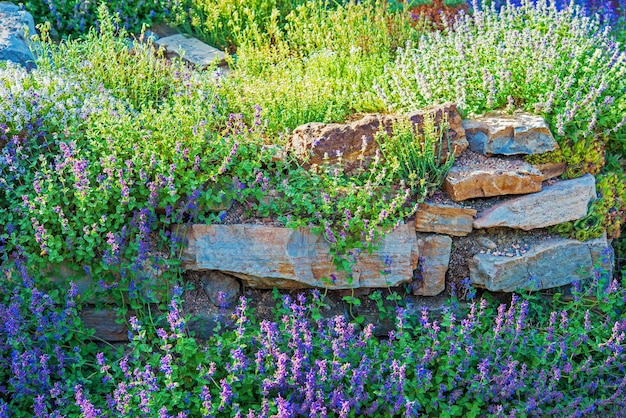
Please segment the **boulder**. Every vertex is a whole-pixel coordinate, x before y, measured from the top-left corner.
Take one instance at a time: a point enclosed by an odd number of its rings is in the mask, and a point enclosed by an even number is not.
[[[32,15],[18,6],[7,2],[0,2],[0,61],[10,61],[30,69],[35,67],[34,61],[34,57],[29,48],[29,42],[25,36],[25,28],[31,36],[36,34],[35,26]]]
[[[497,227],[506,227],[527,230],[547,227],[582,218],[587,214],[588,206],[591,201],[596,198],[595,179],[591,174],[576,179],[563,181],[545,187],[539,192],[503,201],[481,212],[474,221],[473,227],[477,229]]]
[[[388,233],[373,254],[362,253],[352,271],[352,279],[348,278],[345,272],[336,271],[330,253],[330,244],[323,236],[314,234],[310,228],[293,229],[251,224],[231,225],[191,225],[186,232],[187,246],[182,253],[183,267],[189,270],[217,270],[244,280],[247,286],[255,288],[276,288],[293,289],[312,287],[326,287],[332,289],[343,289],[369,287],[388,287],[411,281],[418,262],[417,243],[414,224],[403,224]]]
[[[487,254],[477,254],[469,261],[470,281],[475,286],[498,292],[511,292],[521,289],[537,290],[552,288],[569,284],[575,281],[580,281],[593,277],[593,271],[594,265],[603,254],[612,252],[605,237],[584,242],[562,238],[554,238],[540,243],[532,247],[524,254],[519,256],[509,257]],[[613,268],[611,263],[607,268]]]
[[[435,296],[445,290],[445,279],[450,260],[452,240],[448,235],[422,234],[418,234],[419,265],[413,285],[413,294],[421,296]]]
[[[186,36],[181,34],[177,34],[158,39],[155,44],[160,47],[164,47],[168,55],[180,55],[185,60],[199,69],[203,70],[216,61],[220,64],[224,63],[225,53],[195,38]]]
[[[312,122],[298,127],[294,130],[288,145],[288,149],[307,166],[338,163],[340,155],[344,171],[348,174],[352,174],[363,164],[368,164],[373,158],[379,148],[374,135],[383,128],[391,135],[393,123],[401,117],[406,117],[422,131],[426,115],[432,117],[436,128],[444,120],[448,123],[447,138],[445,138],[441,154],[445,160],[451,151],[456,157],[468,147],[462,124],[462,120],[454,104],[448,103],[443,105],[420,111],[412,112],[402,116],[394,115],[369,114],[349,124]]]
[[[533,193],[541,190],[543,177],[542,173],[531,165],[521,160],[505,160],[497,158],[491,158],[487,161],[479,159],[466,158],[462,156],[454,165],[446,176],[443,187],[444,191],[455,201],[460,201],[473,198]]]
[[[464,236],[469,234],[473,228],[472,223],[477,211],[473,209],[458,207],[450,205],[429,203],[420,203],[415,218],[415,223],[417,232],[430,232],[455,236]]]
[[[499,112],[493,112],[478,118],[464,120],[463,124],[469,144],[471,150],[488,156],[497,155],[539,154],[558,149],[558,144],[554,139],[548,125],[542,117],[526,113],[516,113],[512,115]]]
[[[240,289],[239,281],[235,277],[227,275],[218,271],[208,271],[201,275],[200,279],[203,288],[209,299],[215,306],[219,307],[223,303],[225,307],[234,305],[239,297]],[[223,292],[224,296],[223,301],[220,301],[219,292]]]

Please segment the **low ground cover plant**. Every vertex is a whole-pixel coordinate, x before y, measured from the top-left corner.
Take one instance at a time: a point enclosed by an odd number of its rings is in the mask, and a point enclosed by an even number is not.
[[[290,157],[275,158],[291,128],[309,121],[341,121],[356,112],[407,110],[454,99],[466,115],[500,108],[523,109],[543,114],[552,126],[562,150],[548,158],[568,160],[571,176],[603,170],[598,177],[599,198],[586,219],[562,226],[562,232],[586,239],[606,231],[614,238],[624,229],[624,173],[619,156],[625,145],[625,53],[610,31],[578,9],[558,9],[541,2],[483,11],[478,8],[443,30],[415,23],[405,9],[392,10],[383,2],[260,2],[258,16],[242,2],[222,2],[211,19],[223,23],[230,5],[244,16],[227,28],[222,43],[236,46],[229,75],[216,67],[200,73],[177,60],[168,61],[139,35],[130,46],[124,15],[114,17],[104,4],[99,7],[99,24],[81,39],[56,43],[44,29],[36,46],[38,70],[29,72],[9,64],[0,64],[0,304],[0,416],[254,416],[523,415],[611,413],[624,408],[624,336],[626,332],[624,277],[609,278],[602,264],[569,302],[557,296],[548,307],[535,295],[515,296],[508,306],[480,299],[463,309],[455,299],[442,317],[409,315],[410,308],[398,303],[396,328],[384,339],[373,338],[371,326],[362,327],[341,316],[324,322],[319,314],[325,300],[317,293],[280,301],[275,322],[257,322],[242,300],[225,330],[205,344],[189,335],[181,309],[181,232],[187,223],[224,223],[230,204],[243,206],[244,216],[271,216],[288,227],[309,226],[330,242],[335,264],[348,273],[361,252],[373,250],[384,233],[412,215],[418,201],[439,187],[452,161],[442,162],[436,151],[446,130],[427,126],[423,134],[401,123],[377,137],[381,153],[351,176],[329,163],[307,170]],[[118,349],[95,339],[77,315],[82,303],[117,303],[120,321],[128,321],[132,342]],[[64,265],[74,270],[63,283],[49,279]],[[73,33],[75,17],[54,17]],[[209,32],[205,17],[196,22],[195,30]],[[170,11],[187,3],[167,5]]]
[[[619,414],[625,405],[624,340],[626,333],[626,295],[623,284],[607,275],[602,263],[588,282],[574,284],[573,300],[566,301],[558,293],[549,304],[533,293],[513,297],[508,304],[498,304],[486,298],[472,300],[465,306],[453,297],[440,316],[424,308],[416,315],[400,303],[395,309],[395,326],[383,340],[373,336],[373,323],[361,327],[341,316],[322,320],[319,313],[325,299],[317,290],[305,295],[278,297],[275,319],[257,322],[243,297],[230,317],[231,326],[203,343],[190,336],[180,309],[180,289],[176,289],[163,322],[130,318],[131,343],[123,350],[90,342],[75,311],[75,292],[43,294],[19,263],[3,269],[1,312],[3,343],[0,347],[1,373],[5,384],[0,392],[0,416],[8,416],[168,416],[185,417],[214,416],[284,417],[297,416],[587,416],[591,414]]]

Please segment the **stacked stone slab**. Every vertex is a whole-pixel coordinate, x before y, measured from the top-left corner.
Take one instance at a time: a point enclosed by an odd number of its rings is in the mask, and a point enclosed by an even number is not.
[[[420,203],[414,220],[388,233],[378,250],[371,254],[361,254],[350,276],[335,270],[329,254],[330,244],[307,229],[292,230],[261,225],[232,225],[192,226],[186,235],[189,245],[183,255],[185,268],[193,270],[221,271],[243,280],[249,287],[280,288],[324,287],[335,289],[385,287],[411,282],[417,295],[433,296],[444,290],[454,239],[467,236],[496,245],[488,238],[491,228],[506,228],[513,235],[515,230],[535,230],[585,217],[589,203],[595,198],[595,179],[590,175],[543,186],[546,180],[561,175],[565,169],[564,164],[546,164],[533,167],[518,156],[553,151],[558,147],[543,118],[528,114],[505,115],[498,113],[460,122],[454,105],[449,104],[409,115],[409,119],[419,126],[427,113],[453,121],[448,134],[454,137],[454,146],[445,150],[458,156],[443,186],[450,199]],[[521,253],[507,254],[492,252],[474,254],[467,264],[473,285],[495,291],[511,291],[522,288],[549,288],[569,283],[582,277],[580,273],[589,273],[600,256],[611,251],[606,238],[584,243],[558,237],[552,237]],[[308,124],[295,129],[288,150],[311,165],[327,162],[337,163],[333,149],[338,150],[349,173],[361,161],[363,154],[371,156],[377,147],[373,137],[379,129],[390,129],[395,116],[368,115],[350,124]],[[485,205],[480,198],[497,197],[497,203]],[[476,230],[488,231],[479,237]]]
[[[552,151],[558,148],[544,120],[538,116],[521,113],[510,115],[494,113],[463,123],[470,150],[486,157],[502,159],[512,170],[507,171],[498,169],[497,164],[490,164],[488,169],[484,169],[480,163],[460,165],[453,168],[446,179],[444,188],[455,201],[484,196],[503,196],[517,194],[522,196],[506,198],[478,213],[473,222],[473,229],[508,228],[528,231],[547,227],[582,218],[587,214],[589,203],[596,198],[595,179],[589,174],[577,179],[558,182],[544,187],[542,181],[561,174],[565,168],[561,163],[533,167],[520,160],[503,159],[511,156],[537,154]],[[493,291],[512,291],[523,288],[530,289],[543,289],[565,285],[589,275],[601,254],[609,254],[611,249],[605,237],[584,243],[559,237],[554,237],[531,248],[523,254],[499,254],[481,253],[474,255],[468,264],[472,284]]]
[[[181,56],[183,60],[194,66],[198,69],[203,70],[215,62],[219,65],[224,64],[225,53],[193,37],[180,34],[170,35],[156,40],[155,44],[160,47],[164,48],[168,56]]]

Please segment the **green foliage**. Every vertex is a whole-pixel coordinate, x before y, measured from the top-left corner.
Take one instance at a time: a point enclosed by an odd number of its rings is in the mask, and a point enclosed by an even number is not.
[[[427,195],[432,191],[440,188],[446,175],[453,164],[454,159],[452,154],[444,161],[442,154],[447,145],[447,138],[440,133],[448,131],[445,123],[435,128],[432,119],[425,117],[424,126],[422,133],[418,127],[408,120],[401,120],[395,123],[392,128],[393,133],[391,137],[384,129],[375,136],[386,162],[386,166],[399,174],[400,178],[407,182],[411,189],[418,190],[421,195]]]
[[[119,0],[95,1],[73,0],[27,0],[23,2],[24,6],[33,16],[37,23],[50,22],[55,37],[65,37],[81,35],[89,31],[99,18],[98,11],[99,6],[107,7],[108,12],[118,17],[119,26],[133,32],[139,32],[143,25],[148,25],[162,21],[169,15],[173,3],[169,0],[149,0],[135,1]]]
[[[598,175],[596,185],[598,199],[592,202],[586,216],[578,220],[563,223],[552,228],[562,234],[567,235],[582,241],[602,236],[606,232],[608,238],[619,238],[624,227],[624,220],[626,217],[626,175],[622,172],[609,172],[609,173]]]
[[[626,88],[626,53],[596,21],[585,16],[576,8],[558,11],[554,5],[524,0],[521,7],[505,6],[497,12],[492,10],[478,11],[459,20],[451,27],[439,32],[425,33],[418,43],[408,44],[377,81],[377,90],[391,109],[411,110],[446,101],[455,101],[466,116],[501,108],[511,111],[518,108],[545,116],[562,148],[565,160],[570,164],[570,175],[575,176],[585,172],[598,173],[604,162],[604,146],[623,139],[626,96],[622,93]]]
[[[286,16],[284,26],[274,22],[265,28],[253,25],[246,28],[238,45],[237,57],[226,87],[229,91],[227,101],[233,112],[247,113],[255,105],[260,105],[263,110],[262,117],[268,120],[269,131],[276,132],[312,121],[327,122],[343,121],[350,113],[382,110],[384,104],[371,90],[373,80],[381,74],[385,65],[393,59],[396,48],[409,39],[415,39],[418,33],[409,22],[410,16],[405,13],[387,13],[383,3],[368,1],[331,7],[329,2],[322,0],[314,0],[301,5]]]

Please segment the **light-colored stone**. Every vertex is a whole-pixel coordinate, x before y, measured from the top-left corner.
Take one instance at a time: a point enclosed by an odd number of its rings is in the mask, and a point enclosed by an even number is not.
[[[587,174],[584,176],[576,179],[559,182],[546,187],[540,192],[503,201],[481,212],[474,221],[474,228],[506,227],[527,230],[542,228],[582,218],[587,214],[588,204],[596,197],[594,176]]]
[[[452,167],[445,179],[443,188],[454,201],[459,201],[474,198],[533,193],[541,190],[543,177],[540,171],[525,162],[518,161],[507,168],[486,166],[466,166],[456,165]]]
[[[191,225],[186,234],[188,245],[182,255],[183,267],[189,270],[218,270],[244,280],[248,286],[259,288],[284,288],[291,289],[311,287],[324,287],[335,289],[394,286],[411,280],[418,261],[418,250],[414,223],[401,225],[386,235],[379,248],[371,254],[362,253],[352,271],[353,278],[349,280],[344,272],[336,272],[329,250],[330,245],[323,236],[314,234],[309,228],[290,229],[260,225]],[[391,260],[389,268],[385,264],[385,260]],[[388,268],[389,274],[380,273]],[[331,274],[336,278],[330,281]]]
[[[204,290],[211,302],[216,306],[220,307],[221,303],[225,306],[231,306],[236,302],[240,292],[240,286],[239,282],[235,277],[227,275],[218,271],[208,271],[201,275],[200,279]],[[219,292],[223,292],[224,296],[223,301],[220,301]]]
[[[592,277],[594,264],[602,253],[610,251],[610,247],[605,237],[604,238],[582,242],[574,240],[561,238],[554,238],[538,244],[530,248],[528,252],[521,256],[507,257],[485,254],[477,254],[469,261],[470,277],[471,282],[474,286],[485,288],[491,291],[499,291],[510,292],[522,289],[538,290],[561,286]]]
[[[159,38],[155,43],[158,46],[163,46],[166,50],[167,54],[172,54],[181,55],[184,60],[194,65],[200,69],[205,69],[216,61],[220,64],[224,62],[225,53],[195,38],[180,34]]]
[[[35,67],[33,55],[29,48],[29,42],[26,38],[25,31],[26,27],[30,36],[35,35],[36,31],[32,15],[18,6],[7,2],[0,2],[0,61],[10,61],[30,69]]]
[[[422,234],[418,234],[419,264],[415,279],[413,283],[413,294],[423,296],[435,296],[445,290],[445,279],[450,260],[452,240],[448,235]]]
[[[454,104],[448,103],[443,105],[421,111],[413,112],[402,116],[393,115],[370,114],[349,124],[311,122],[295,129],[288,145],[288,149],[300,160],[306,162],[305,166],[338,163],[340,154],[345,173],[352,173],[362,165],[366,165],[371,161],[379,147],[375,139],[375,135],[381,128],[391,135],[393,123],[405,116],[422,131],[426,114],[431,116],[436,127],[445,119],[449,125],[447,133],[441,152],[442,158],[446,158],[451,150],[457,156],[466,149],[468,145],[466,141],[461,118]],[[363,148],[364,140],[366,144]]]
[[[463,120],[463,124],[470,147],[474,151],[486,155],[501,155],[538,154],[556,150],[558,146],[545,120],[540,116],[524,113],[516,113],[512,115],[497,112],[493,112],[479,118]]]
[[[442,204],[419,203],[415,219],[416,230],[419,232],[431,232],[456,236],[466,236],[473,230],[472,223],[477,211],[473,209],[458,207]]]

